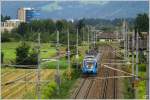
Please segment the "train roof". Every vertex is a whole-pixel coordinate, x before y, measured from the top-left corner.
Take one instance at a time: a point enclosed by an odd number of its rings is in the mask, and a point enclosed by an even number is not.
[[[84,60],[98,60],[100,56],[100,53],[97,53],[97,55],[86,55],[84,58]]]

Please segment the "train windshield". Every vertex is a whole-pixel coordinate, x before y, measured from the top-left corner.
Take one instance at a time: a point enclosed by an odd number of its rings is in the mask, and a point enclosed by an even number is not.
[[[94,66],[94,61],[90,60],[92,61],[85,61],[85,66],[86,64],[87,68],[93,68]]]

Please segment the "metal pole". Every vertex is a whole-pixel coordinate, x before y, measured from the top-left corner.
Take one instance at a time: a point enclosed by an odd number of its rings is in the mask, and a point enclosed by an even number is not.
[[[126,61],[126,55],[125,46],[126,48],[125,39],[126,39],[125,36],[125,19],[123,22],[123,34],[124,46],[124,58]]]
[[[89,46],[90,48],[89,44],[90,46],[89,41],[89,26],[88,29],[88,54],[89,52]]]
[[[70,46],[69,41],[69,28],[68,31],[68,62],[69,72],[70,70],[70,47],[69,44]]]
[[[59,47],[59,31],[57,31],[57,57],[58,55],[57,60],[57,76],[59,73],[59,55],[60,57],[59,52],[60,54]]]
[[[83,38],[82,37],[83,40],[82,40],[84,44],[84,26],[83,28],[83,32],[82,30]]]
[[[126,38],[127,37],[126,45],[127,57],[128,62],[129,60],[129,32],[127,27],[127,34]]]
[[[76,39],[77,37],[76,46],[76,54],[77,66],[76,66],[78,70],[78,57],[79,59],[78,50],[78,28],[77,30],[77,35]]]
[[[138,61],[139,63],[138,59],[139,61],[138,56],[138,48],[139,50],[138,44],[139,40],[138,42],[139,38],[138,31],[136,34],[136,75],[138,76]],[[137,81],[138,79],[138,77],[136,77]]]
[[[97,41],[97,31],[96,33],[96,43]]]
[[[136,80],[138,80],[138,31],[136,34]],[[135,91],[135,96],[137,100],[138,97],[138,88],[136,88]]]
[[[37,93],[38,99],[42,98],[40,96],[40,32],[38,35],[38,63],[37,76]]]
[[[134,40],[135,34],[133,30],[132,37],[132,73],[134,76],[134,47],[135,43]]]
[[[146,83],[147,87],[146,91],[147,89],[146,93],[147,97],[146,95],[146,99],[149,99],[150,94],[149,91],[149,35],[150,31],[149,34],[147,31],[147,66],[146,70],[147,76],[147,82]]]
[[[128,45],[127,41],[128,43],[128,38],[126,37],[128,37],[127,24],[125,21],[125,51],[126,61],[127,59],[128,54],[127,51],[127,43]]]
[[[128,32],[128,59],[129,61],[129,56],[130,56],[129,52],[131,47],[130,46],[131,41],[130,43],[130,36]]]
[[[94,49],[95,47],[95,31],[94,34],[94,38],[93,36],[94,40]]]
[[[57,87],[57,94],[59,94],[60,86],[60,82],[61,84],[60,79],[60,73],[59,66],[60,68],[59,61],[60,56],[59,43],[59,31],[57,31],[57,73],[56,77]]]

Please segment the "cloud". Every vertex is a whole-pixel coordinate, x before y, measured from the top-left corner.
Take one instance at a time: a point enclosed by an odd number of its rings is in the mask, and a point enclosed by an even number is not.
[[[109,1],[90,1],[83,0],[79,1],[81,4],[88,5],[104,5],[109,3]]]
[[[57,3],[59,2],[54,1],[56,2],[53,2],[49,4],[42,6],[41,9],[42,11],[51,12],[59,10],[60,10],[64,9]]]

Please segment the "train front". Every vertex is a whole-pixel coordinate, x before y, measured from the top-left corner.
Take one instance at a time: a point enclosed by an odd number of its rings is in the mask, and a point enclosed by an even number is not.
[[[97,74],[97,63],[96,59],[93,58],[95,57],[88,57],[84,59],[83,62],[82,70],[83,74],[91,74],[89,73],[93,74]]]

